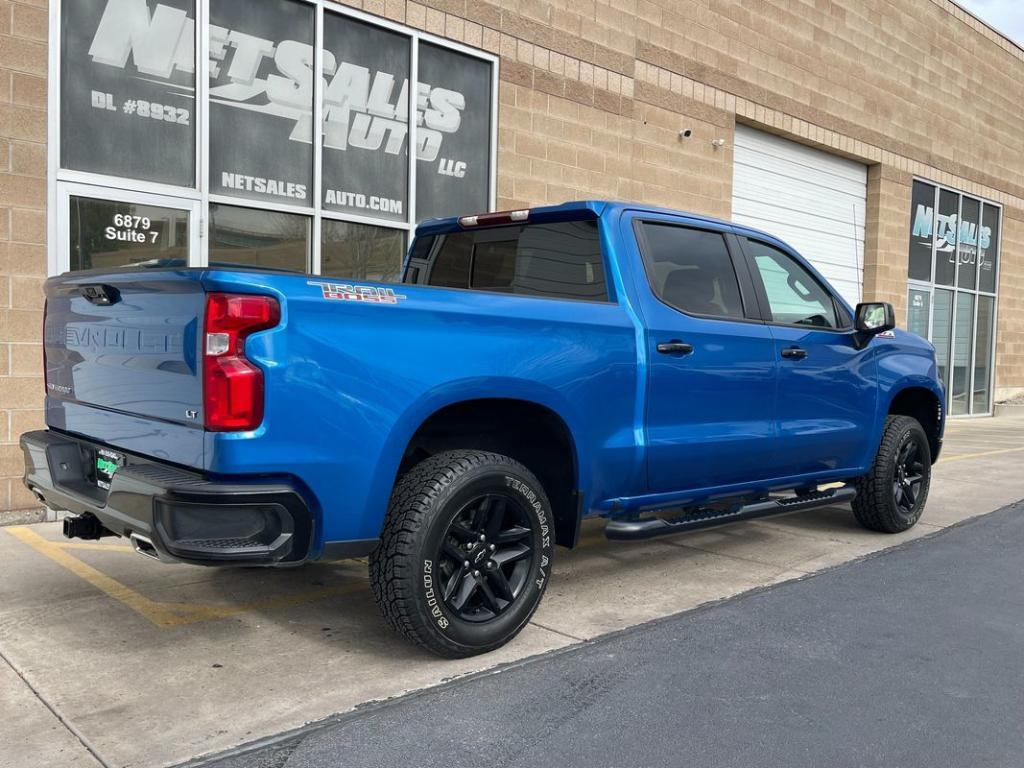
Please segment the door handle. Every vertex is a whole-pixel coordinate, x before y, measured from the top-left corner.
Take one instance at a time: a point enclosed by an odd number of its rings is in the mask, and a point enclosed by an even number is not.
[[[781,356],[788,359],[802,359],[806,358],[808,354],[806,350],[798,347],[793,347],[782,350]]]
[[[693,345],[679,341],[666,342],[659,343],[656,348],[658,352],[662,354],[679,355],[687,355],[693,352]]]

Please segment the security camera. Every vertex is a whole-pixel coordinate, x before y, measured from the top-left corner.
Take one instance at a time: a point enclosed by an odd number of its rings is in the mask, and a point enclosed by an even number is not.
[[[689,128],[679,131],[679,137],[681,140],[690,138],[692,135],[692,129]]]

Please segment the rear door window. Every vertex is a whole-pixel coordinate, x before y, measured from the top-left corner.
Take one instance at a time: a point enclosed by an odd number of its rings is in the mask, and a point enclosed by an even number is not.
[[[724,237],[721,233],[662,223],[644,222],[642,226],[642,249],[649,280],[654,293],[666,304],[685,313],[704,316],[743,319],[744,311],[739,283]]]
[[[541,223],[467,230],[437,236],[430,252],[422,256],[422,261],[407,272],[405,281],[435,286],[574,300],[609,301],[602,250],[596,221],[575,221],[571,222]]]

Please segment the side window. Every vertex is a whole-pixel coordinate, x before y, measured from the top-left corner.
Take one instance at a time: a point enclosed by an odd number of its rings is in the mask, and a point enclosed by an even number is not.
[[[840,327],[835,304],[831,296],[807,270],[790,256],[777,248],[749,238],[743,238],[746,249],[756,264],[758,275],[762,281],[773,321],[783,324],[833,328]]]
[[[650,283],[655,294],[664,302],[677,309],[691,314],[730,318],[744,318],[744,313],[739,284],[723,235],[717,233],[668,224],[646,222],[642,224],[644,258]]]
[[[493,292],[606,302],[608,298],[603,258],[597,224],[594,220],[495,227],[462,231],[439,236],[440,242],[429,258],[425,252],[418,257],[426,260],[425,265],[407,271],[405,282],[417,282],[441,287],[464,288]],[[419,260],[415,251],[409,266]]]

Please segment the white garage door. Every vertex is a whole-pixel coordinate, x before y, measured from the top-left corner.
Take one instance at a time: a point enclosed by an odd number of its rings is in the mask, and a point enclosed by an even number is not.
[[[765,231],[785,241],[811,262],[853,306],[862,297],[867,166],[738,124],[735,139],[733,191],[733,221]]]

